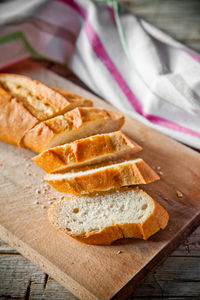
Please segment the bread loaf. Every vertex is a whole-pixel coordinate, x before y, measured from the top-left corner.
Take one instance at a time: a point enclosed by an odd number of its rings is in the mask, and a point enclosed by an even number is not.
[[[24,146],[22,140],[25,134],[37,124],[43,121],[68,111],[78,106],[92,106],[92,101],[80,97],[61,90],[60,93],[49,87],[35,80],[33,80],[25,76],[12,74],[0,74],[0,140],[18,146]]]
[[[122,189],[115,191],[103,193],[91,196],[72,196],[56,203],[52,205],[49,210],[49,216],[50,222],[62,231],[82,242],[90,244],[110,244],[117,239],[126,238],[135,238],[148,239],[149,237],[167,226],[168,220],[168,215],[165,209],[162,207],[145,192],[137,188],[122,188]]]
[[[57,191],[65,193],[77,194],[78,195],[90,193],[97,191],[105,191],[116,188],[119,188],[123,186],[142,184],[147,184],[154,181],[159,179],[159,176],[141,159],[137,159],[135,160],[127,161],[98,168],[85,171],[75,172],[70,172],[62,174],[50,174],[45,177],[45,181],[46,181],[56,189]]]
[[[124,118],[122,115],[102,109],[87,107],[79,107],[63,115],[61,115],[43,122],[37,125],[32,129],[28,131],[23,140],[25,147],[29,148],[38,153],[50,148],[67,143],[71,142],[75,140],[93,135],[99,133],[105,133],[118,130],[121,128],[124,123]]]
[[[28,77],[22,75],[8,74],[0,74],[0,86],[6,91],[13,97],[17,97],[24,105],[31,114],[39,120],[37,121],[43,121],[56,116],[64,113],[76,107],[81,106],[92,106],[92,101],[79,97],[66,97],[70,94],[62,90],[58,90],[62,93],[57,92],[55,89],[51,88],[40,82],[32,79]]]
[[[135,153],[141,151],[142,148],[130,139],[120,131],[115,132],[93,136],[78,140],[68,144],[49,149],[43,152],[37,156],[32,159],[34,162],[48,173],[52,173],[56,172],[65,171],[74,168],[78,168],[95,164],[102,162],[116,160]]]

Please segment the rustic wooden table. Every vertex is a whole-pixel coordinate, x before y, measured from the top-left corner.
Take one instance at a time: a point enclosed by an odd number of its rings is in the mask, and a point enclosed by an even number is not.
[[[174,299],[178,300],[183,299],[200,299],[200,227],[198,227],[194,233],[183,241],[179,248],[170,255],[168,259],[151,274],[146,279],[127,300],[134,299]],[[37,300],[41,299],[64,300],[78,299],[58,284],[55,280],[51,278],[36,267],[30,262],[2,241],[0,241],[0,300],[11,299],[28,299]],[[200,51],[200,0],[154,0],[150,1],[144,0],[120,0],[137,14],[148,20],[197,51]],[[80,85],[84,86],[69,70],[52,63],[47,63],[40,61],[41,64]]]

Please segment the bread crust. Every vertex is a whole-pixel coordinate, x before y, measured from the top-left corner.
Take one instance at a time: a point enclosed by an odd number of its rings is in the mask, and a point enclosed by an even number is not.
[[[59,227],[59,225],[54,221],[53,217],[53,212],[55,207],[64,201],[68,200],[61,200],[56,203],[52,204],[49,210],[48,216],[51,223],[58,229],[64,232],[79,241],[87,244],[100,245],[109,245],[115,241],[122,238],[137,238],[146,240],[161,229],[163,229],[168,225],[169,216],[167,212],[161,205],[151,198],[148,194],[141,190],[137,189],[141,193],[146,194],[144,195],[150,199],[148,200],[153,202],[153,209],[149,217],[142,223],[135,223],[117,224],[107,227],[100,231],[94,231],[88,232],[81,236],[77,236],[70,234],[70,232]],[[120,190],[124,190],[128,188],[124,188]],[[131,188],[135,190],[135,188]]]
[[[81,167],[105,161],[110,160],[121,158],[127,155],[133,154],[138,152],[142,150],[142,147],[141,147],[131,140],[124,134],[120,131],[109,134],[98,135],[75,141],[69,144],[66,144],[62,146],[58,146],[54,148],[48,149],[32,159],[37,165],[43,169],[48,173],[58,172],[61,170]]]
[[[23,138],[23,144],[25,147],[30,149],[38,153],[42,152],[45,148],[46,144],[54,137],[54,132],[50,129],[46,123],[47,122],[42,122],[40,123],[27,132]]]
[[[100,133],[107,132],[120,129],[124,122],[124,117],[116,113],[111,112],[101,109],[89,107],[78,107],[67,113],[48,120],[43,122],[36,126],[25,135],[23,141],[24,145],[29,148],[38,153],[40,153],[46,149],[48,149],[50,144],[55,137],[63,132],[67,132],[72,133],[72,131],[77,135],[79,130],[83,129],[86,125],[90,124],[91,131],[89,135],[91,135],[92,129],[95,135],[95,130]],[[88,134],[82,130],[81,137],[77,137],[79,138],[88,136]],[[93,128],[95,123],[98,121],[98,128]],[[63,141],[63,145],[64,143],[67,141]]]
[[[91,193],[95,191],[106,191],[111,189],[118,188],[125,186],[141,184],[147,184],[155,181],[160,179],[158,175],[152,170],[150,166],[141,159],[133,161],[131,161],[127,164],[120,164],[110,165],[109,167],[98,170],[99,169],[94,169],[92,173],[88,174],[78,175],[77,176],[75,172],[73,177],[59,179],[55,179],[51,178],[56,175],[47,175],[44,180],[46,181],[55,188],[58,192],[69,193],[79,195]]]
[[[23,103],[16,98],[11,96],[10,94],[0,87],[0,140],[5,142],[19,147],[23,147],[23,144],[21,142],[26,132],[38,123],[38,120],[24,107]]]

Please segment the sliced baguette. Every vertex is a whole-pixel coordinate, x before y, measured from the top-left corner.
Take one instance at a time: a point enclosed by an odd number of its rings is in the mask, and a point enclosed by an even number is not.
[[[169,216],[166,210],[161,206],[146,193],[138,188],[123,188],[116,191],[101,193],[94,196],[80,196],[82,197],[73,196],[52,204],[49,210],[49,219],[52,224],[62,231],[82,242],[90,244],[110,244],[117,239],[126,238],[136,238],[147,239],[155,233],[167,226]]]
[[[12,74],[0,74],[0,140],[17,146],[24,147],[22,140],[25,134],[36,125],[42,121],[53,117],[59,114],[70,110],[78,106],[92,106],[92,101],[80,97],[66,92],[59,89],[60,93],[49,87],[35,80],[33,80],[25,76]]]
[[[23,142],[25,147],[29,148],[38,153],[50,148],[67,143],[71,142],[75,140],[93,135],[99,133],[105,133],[115,131],[120,129],[124,123],[124,117],[116,113],[101,109],[88,107],[79,107],[63,115],[61,115],[43,122],[42,122],[29,131],[27,133],[24,137]]]
[[[79,97],[74,98],[74,94],[70,99],[69,93],[62,90],[57,91],[55,88],[51,88],[40,82],[32,79],[28,77],[22,75],[10,74],[0,74],[0,86],[6,91],[13,97],[17,97],[31,114],[40,121],[43,121],[56,116],[64,113],[71,110],[76,107],[81,106],[92,106],[92,101]]]
[[[62,146],[58,146],[54,148],[48,149],[32,159],[34,162],[48,173],[51,173],[63,171],[78,167],[78,168],[91,165],[110,160],[118,159],[126,156],[131,155],[142,150],[142,148],[130,139],[120,131],[104,134],[89,137],[75,141],[69,144],[66,144]]]
[[[96,191],[106,191],[112,189],[130,185],[145,184],[158,180],[159,176],[153,171],[149,165],[145,163],[142,159],[134,159],[136,160],[127,161],[98,168],[85,171],[75,172],[60,174],[50,174],[45,177],[45,181],[46,181],[55,188],[59,192],[75,194],[79,195],[84,194],[92,193]]]

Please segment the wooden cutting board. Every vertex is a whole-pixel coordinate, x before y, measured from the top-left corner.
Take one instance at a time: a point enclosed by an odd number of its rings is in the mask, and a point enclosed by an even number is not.
[[[43,180],[44,172],[30,160],[34,155],[32,151],[18,149],[13,146],[0,142],[0,237],[42,269],[57,280],[61,284],[81,299],[108,299],[112,298],[122,299],[129,295],[140,281],[178,245],[183,237],[193,231],[200,221],[200,155],[196,152],[126,116],[126,123],[122,131],[145,148],[140,156],[156,169],[160,169],[163,174],[160,181],[143,187],[151,196],[168,210],[170,218],[168,227],[155,235],[147,241],[132,239],[118,241],[110,246],[92,246],[83,244],[54,229],[48,221],[47,214],[49,205],[48,201],[53,197],[59,199],[62,195],[52,189],[46,190]],[[10,69],[11,72],[27,74],[50,85],[72,91],[93,100],[96,106],[118,111],[117,110],[90,93],[53,73],[42,68],[38,65],[26,62]],[[182,192],[182,198],[177,197],[177,191]]]

